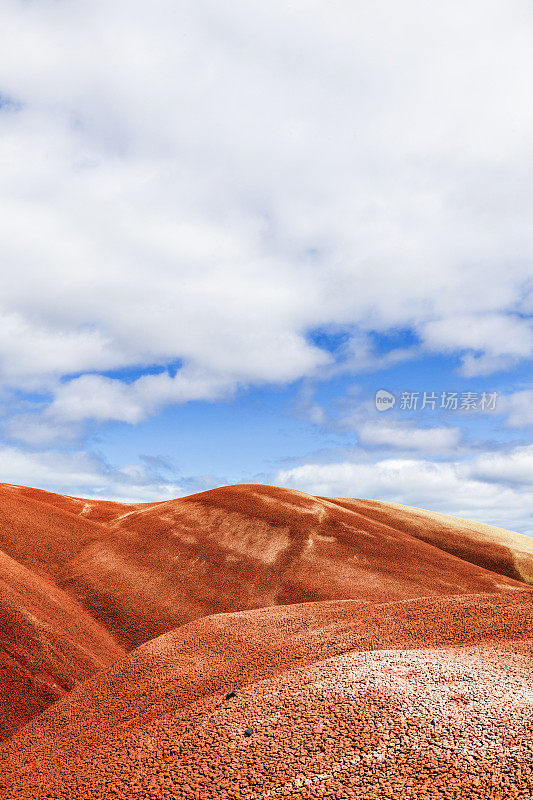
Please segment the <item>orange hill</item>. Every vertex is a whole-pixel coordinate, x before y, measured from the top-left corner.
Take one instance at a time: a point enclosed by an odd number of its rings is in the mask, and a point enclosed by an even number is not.
[[[530,738],[533,720],[531,652],[533,637],[533,591],[526,590],[379,603],[351,601],[322,602],[218,615],[192,622],[137,649],[124,660],[84,684],[28,725],[0,748],[4,771],[0,784],[5,800],[139,798],[196,800],[257,800],[268,798],[481,798],[529,797],[533,784]]]
[[[289,603],[334,599],[361,599],[375,602],[470,592],[496,591],[520,586],[533,575],[533,541],[528,537],[437,514],[361,500],[330,500],[270,486],[245,485],[223,488],[167,502],[131,506],[72,498],[5,485],[0,489],[0,548],[23,565],[51,579],[96,618],[126,648],[134,647],[183,623],[213,613]]]
[[[83,608],[50,582],[32,573],[0,551],[0,739],[10,734],[93,673],[123,656],[124,652],[111,637]]]
[[[0,737],[12,735],[0,747],[0,796],[8,800],[68,800],[151,797],[155,800],[276,800],[280,798],[485,798],[530,797],[533,787],[530,745],[533,719],[531,652],[533,637],[533,542],[529,537],[432,512],[368,500],[327,499],[269,486],[232,486],[166,502],[135,505],[75,498],[11,485],[0,485]],[[127,657],[116,641],[133,651]]]

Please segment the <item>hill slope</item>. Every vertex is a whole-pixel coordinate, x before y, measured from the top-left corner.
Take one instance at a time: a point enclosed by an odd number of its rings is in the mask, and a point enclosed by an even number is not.
[[[49,581],[32,573],[0,551],[0,739],[9,735],[67,692],[100,669],[108,666],[125,654],[114,641],[111,636],[76,603]]]
[[[533,539],[462,520],[361,500],[330,500],[270,486],[245,485],[228,487],[161,503],[130,506],[69,498],[11,486],[0,489],[0,547],[27,567],[49,577],[85,607],[125,648],[131,648],[185,622],[213,613],[289,603],[352,598],[376,602],[426,596],[491,591],[520,586],[533,574]]]
[[[403,505],[369,500],[354,500],[336,499],[335,502],[381,523],[389,524],[421,540],[434,545],[466,561],[480,565],[495,572],[533,584],[533,538],[496,527],[470,520]]]
[[[531,644],[533,639],[533,591],[519,591],[369,604],[352,601],[314,603],[215,616],[195,621],[138,648],[122,661],[75,690],[4,744],[0,751],[5,767],[0,785],[7,800],[47,797],[100,800],[110,797],[192,798],[233,800],[286,797],[371,798],[482,798],[527,797],[533,788],[530,733],[533,719]]]
[[[533,602],[533,540],[507,531],[418,509],[366,500],[327,499],[269,486],[233,486],[161,503],[131,505],[74,498],[16,486],[0,487],[0,609],[0,735],[14,734],[0,746],[0,795],[7,800],[137,798],[256,800],[271,798],[485,798],[530,797],[533,787],[531,763]],[[145,642],[126,657],[114,638],[129,649]]]

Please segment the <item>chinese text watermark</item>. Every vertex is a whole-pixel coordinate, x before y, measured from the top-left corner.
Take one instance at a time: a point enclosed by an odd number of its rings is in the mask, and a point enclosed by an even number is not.
[[[400,410],[423,410],[427,409],[433,411],[440,409],[450,411],[458,410],[465,411],[492,411],[496,409],[498,392],[448,391],[437,392],[433,391],[402,391],[399,397],[398,406]],[[387,390],[381,389],[376,392],[375,399],[376,409],[381,412],[386,411],[394,407],[397,402],[396,396]]]

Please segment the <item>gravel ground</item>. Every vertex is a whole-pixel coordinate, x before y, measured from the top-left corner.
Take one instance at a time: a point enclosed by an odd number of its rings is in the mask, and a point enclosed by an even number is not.
[[[144,646],[49,709],[0,749],[5,768],[0,783],[1,800],[107,800],[113,798],[164,800],[256,800],[271,798],[436,798],[531,798],[533,794],[532,726],[533,722],[533,592],[502,594],[381,604],[319,603],[216,616],[193,623]]]
[[[173,721],[152,726],[130,754],[136,766],[136,786],[125,782],[118,791],[131,791],[132,796],[176,798],[244,798],[254,800],[283,797],[314,798],[531,798],[533,790],[533,685],[531,679],[532,643],[422,651],[384,651],[346,654],[244,689],[229,701],[211,697],[190,710],[197,722],[187,735],[179,725],[175,728],[176,745],[171,745]],[[147,741],[156,743],[157,756],[148,755]],[[142,764],[147,776],[140,781],[138,767]],[[254,729],[250,738],[243,735],[248,727]]]

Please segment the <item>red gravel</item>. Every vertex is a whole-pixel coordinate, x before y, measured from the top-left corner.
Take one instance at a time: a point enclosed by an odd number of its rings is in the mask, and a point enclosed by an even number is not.
[[[533,591],[369,604],[351,601],[310,604],[215,616],[188,624],[137,649],[123,661],[79,687],[6,742],[0,755],[6,764],[1,796],[7,798],[171,798],[264,798],[275,797],[382,798],[529,798],[533,789],[531,726],[533,719],[532,675]],[[226,700],[227,691],[236,690],[236,697]],[[249,726],[254,734],[243,736]]]
[[[528,537],[426,511],[364,500],[330,500],[266,486],[234,486],[163,503],[132,505],[81,499],[0,484],[0,541],[3,582],[0,594],[0,709],[6,734],[54,703],[0,746],[0,798],[7,800],[103,800],[109,798],[249,799],[286,797],[369,798],[532,798],[531,762],[533,599],[533,541]],[[147,641],[123,659],[112,637],[129,649]],[[94,678],[79,682],[102,666]]]

